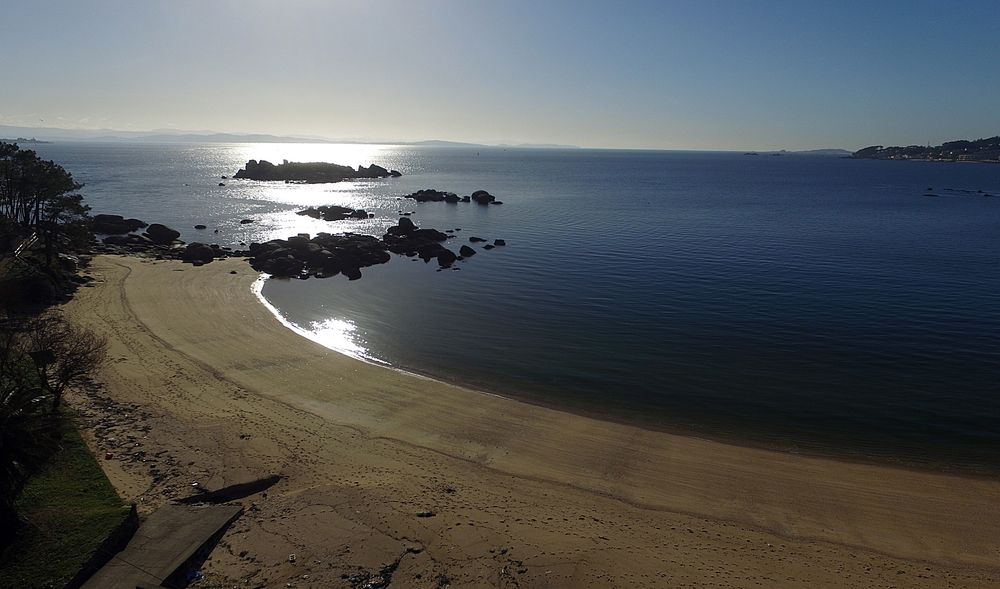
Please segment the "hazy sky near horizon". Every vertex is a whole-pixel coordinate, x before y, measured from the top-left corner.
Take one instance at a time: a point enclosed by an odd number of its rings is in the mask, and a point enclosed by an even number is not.
[[[447,1],[202,0],[140,1],[16,0],[5,3],[0,29],[6,48],[0,62],[0,125],[141,130],[168,128],[377,140],[447,139],[456,141],[559,143],[596,147],[638,147],[684,149],[857,148],[872,144],[911,144],[1000,134],[1000,2],[706,1],[675,2]]]

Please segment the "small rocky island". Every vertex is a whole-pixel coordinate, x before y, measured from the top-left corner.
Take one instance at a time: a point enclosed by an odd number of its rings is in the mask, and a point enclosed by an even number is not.
[[[851,157],[855,159],[908,160],[938,161],[945,162],[971,162],[1000,163],[1000,135],[987,139],[948,141],[938,146],[925,146],[917,145],[884,147],[880,145],[872,146],[854,152]]]
[[[232,178],[266,181],[277,181],[311,183],[331,183],[355,179],[371,179],[393,177],[398,177],[403,174],[395,170],[390,170],[374,164],[367,167],[358,166],[357,171],[349,166],[323,162],[290,162],[286,160],[281,164],[274,164],[265,160],[249,160],[244,167],[234,174]]]

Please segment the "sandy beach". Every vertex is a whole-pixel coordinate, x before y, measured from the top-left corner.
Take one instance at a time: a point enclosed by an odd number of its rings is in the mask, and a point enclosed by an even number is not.
[[[65,308],[72,319],[109,337],[109,360],[100,375],[101,390],[75,394],[71,400],[83,417],[91,444],[114,457],[101,461],[116,489],[146,512],[174,498],[190,494],[193,482],[213,489],[277,472],[285,478],[267,493],[242,500],[248,510],[228,532],[204,568],[207,575],[231,586],[362,587],[380,574],[402,587],[1000,587],[1000,482],[746,448],[601,421],[476,392],[357,361],[327,349],[285,328],[255,297],[250,287],[258,276],[243,260],[229,259],[198,268],[176,262],[101,255],[92,264],[93,288],[83,288]]]

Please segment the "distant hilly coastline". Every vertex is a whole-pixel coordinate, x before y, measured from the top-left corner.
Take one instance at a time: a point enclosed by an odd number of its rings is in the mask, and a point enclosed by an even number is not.
[[[34,137],[28,138],[20,136],[16,138],[0,138],[0,143],[32,144],[45,144],[50,143],[49,141],[39,140]]]
[[[1000,135],[985,139],[949,141],[937,146],[920,146],[916,145],[884,147],[880,145],[871,146],[854,152],[851,157],[858,159],[902,160],[915,160],[953,162],[960,161],[971,162],[1000,163]]]
[[[749,156],[758,156],[762,155],[777,156],[814,156],[837,157],[851,157],[852,152],[842,149],[828,148],[819,149],[792,151],[787,150],[767,151],[747,151],[742,155]]]
[[[66,129],[51,127],[20,127],[0,125],[0,137],[17,137],[17,140],[2,140],[6,142],[31,143],[49,143],[55,141],[141,142],[156,143],[327,143],[382,144],[441,147],[487,148],[485,147],[525,148],[579,149],[579,146],[554,144],[490,144],[436,140],[414,141],[398,141],[390,140],[378,141],[310,136],[283,136],[267,134],[253,134],[221,133],[210,131],[183,131],[168,129],[159,129],[151,131],[125,131],[109,129]],[[19,138],[32,137],[27,140]]]

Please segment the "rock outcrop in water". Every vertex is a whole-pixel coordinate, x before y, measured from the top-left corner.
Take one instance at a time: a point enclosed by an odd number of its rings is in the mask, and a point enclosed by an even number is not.
[[[296,212],[297,214],[327,221],[337,221],[351,218],[358,219],[366,219],[375,216],[362,209],[355,209],[334,205],[326,205],[328,206],[310,207],[304,210]]]
[[[362,277],[360,269],[388,262],[392,253],[420,258],[427,262],[435,259],[440,267],[445,268],[453,265],[455,261],[475,255],[476,251],[467,245],[461,247],[462,258],[443,245],[452,236],[435,229],[417,227],[408,217],[402,217],[395,226],[389,227],[381,239],[371,236],[348,233],[336,235],[320,233],[313,237],[307,234],[301,234],[284,239],[277,239],[262,243],[252,243],[249,250],[251,266],[255,269],[278,277],[305,278],[310,276],[327,277],[342,274],[352,280]],[[199,248],[200,256],[210,252]]]
[[[497,201],[494,196],[484,190],[478,190],[469,195],[460,197],[456,193],[431,189],[422,189],[404,196],[403,198],[412,199],[418,202],[445,202],[450,204],[475,202],[482,205],[497,204],[504,204],[500,201]]]
[[[376,237],[349,233],[340,235],[321,233],[312,238],[307,234],[301,234],[284,240],[278,239],[263,243],[254,243],[250,245],[251,264],[254,269],[279,277],[298,277],[306,275],[325,277],[342,273],[352,279],[360,278],[360,268],[388,262],[390,257],[383,243]]]
[[[244,167],[234,174],[233,178],[267,181],[276,181],[314,183],[330,183],[353,179],[370,179],[402,176],[398,171],[390,170],[374,164],[367,167],[359,166],[356,170],[348,166],[322,162],[290,162],[286,160],[281,164],[274,164],[265,160],[249,160]]]
[[[187,244],[179,240],[180,233],[161,224],[150,224],[144,234],[131,233],[106,237],[95,248],[97,252],[147,256],[159,259],[176,259],[199,266],[227,257],[248,257],[253,269],[279,277],[293,278],[326,277],[342,274],[351,280],[361,278],[361,268],[387,263],[391,258],[390,253],[420,258],[426,262],[436,260],[441,269],[451,267],[456,261],[471,258],[477,251],[467,245],[462,245],[458,255],[443,244],[456,236],[434,229],[417,227],[409,217],[401,217],[396,225],[389,227],[382,238],[351,233],[339,234],[320,233],[313,237],[308,234],[300,234],[284,239],[276,239],[262,243],[251,243],[248,250],[234,250],[214,244],[195,242]],[[484,239],[474,238],[471,243],[483,243]],[[488,243],[483,249],[493,249]]]

